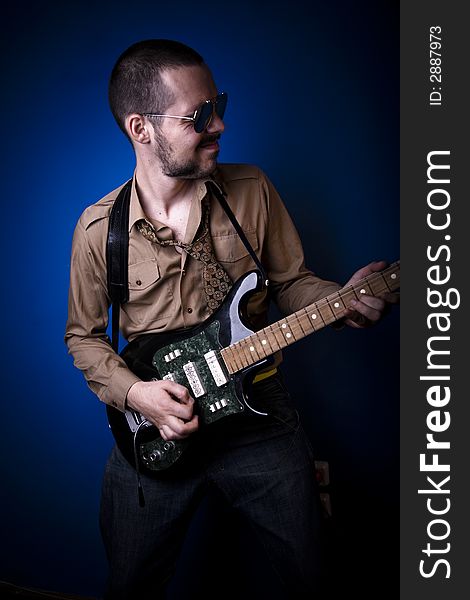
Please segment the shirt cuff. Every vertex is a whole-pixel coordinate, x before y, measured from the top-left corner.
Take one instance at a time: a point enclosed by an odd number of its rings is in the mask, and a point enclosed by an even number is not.
[[[100,399],[104,402],[124,412],[126,409],[126,400],[129,389],[137,382],[142,380],[126,367],[119,365],[110,378],[109,383],[102,395]]]

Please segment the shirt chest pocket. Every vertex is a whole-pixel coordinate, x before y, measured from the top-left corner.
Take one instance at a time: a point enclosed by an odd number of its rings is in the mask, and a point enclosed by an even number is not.
[[[138,292],[146,290],[160,279],[160,273],[157,261],[153,259],[149,259],[129,265],[128,270],[129,286],[130,296],[135,295],[131,292]]]
[[[237,233],[227,235],[213,236],[213,243],[214,251],[217,259],[226,271],[232,280],[234,282],[247,272],[257,268],[253,260]],[[244,231],[248,241],[257,255],[259,256],[258,249],[259,245],[256,233],[256,231]]]
[[[218,261],[222,263],[233,263],[239,261],[248,257],[252,260],[247,249],[238,235],[237,233],[225,235],[212,236],[214,251]],[[244,231],[246,237],[255,252],[258,250],[258,241],[256,231]]]
[[[175,313],[175,306],[174,297],[171,286],[166,281],[162,279],[159,265],[156,259],[148,259],[129,264],[128,273],[129,301],[122,305],[122,309],[131,323],[138,326],[154,324],[167,319]]]

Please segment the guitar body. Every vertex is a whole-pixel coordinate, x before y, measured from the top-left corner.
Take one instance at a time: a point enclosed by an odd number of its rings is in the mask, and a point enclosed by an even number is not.
[[[229,374],[219,351],[253,333],[245,324],[246,307],[249,297],[261,287],[261,277],[257,271],[251,271],[235,283],[221,306],[208,320],[193,328],[167,334],[148,334],[141,336],[127,345],[121,355],[130,369],[144,381],[170,379],[187,387],[195,402],[201,428],[229,416],[251,408],[245,391],[244,381],[250,373],[250,381],[257,370],[265,366],[271,359],[265,359],[234,374]],[[119,448],[127,460],[134,466],[137,458],[140,472],[150,475],[169,469],[181,459],[184,451],[190,443],[190,439],[167,441],[163,440],[157,428],[134,411],[122,412],[108,405],[107,410],[110,427]]]
[[[340,319],[348,314],[351,301],[360,299],[361,295],[380,296],[400,288],[400,266],[398,260],[382,271],[376,272],[309,305],[255,333],[246,326],[246,306],[250,296],[261,288],[261,277],[258,271],[251,271],[235,283],[221,306],[208,320],[193,328],[169,334],[150,334],[141,336],[126,346],[121,355],[131,370],[144,381],[170,379],[187,387],[195,402],[201,429],[220,420],[248,409],[261,414],[250,406],[245,384],[252,381],[256,371],[270,363],[274,353]],[[129,462],[143,472],[150,475],[169,469],[179,462],[192,437],[179,441],[166,441],[162,439],[157,428],[135,411],[123,412],[108,406],[108,418],[112,432],[119,448]]]

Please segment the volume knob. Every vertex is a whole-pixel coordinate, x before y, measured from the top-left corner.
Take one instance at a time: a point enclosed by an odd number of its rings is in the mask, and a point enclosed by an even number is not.
[[[154,450],[156,451],[152,451],[149,455],[148,458],[150,462],[153,462],[161,460],[162,456],[161,452],[158,450]]]

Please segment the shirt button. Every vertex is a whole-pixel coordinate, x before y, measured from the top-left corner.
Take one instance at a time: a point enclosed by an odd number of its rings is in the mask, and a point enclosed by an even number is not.
[[[193,311],[193,310],[190,306],[188,309],[187,307],[187,312],[190,313],[194,312]]]
[[[185,277],[186,271],[184,268],[181,272],[183,277],[184,275]]]
[[[140,286],[142,285],[142,281],[141,280],[137,280],[136,283],[136,285]]]

